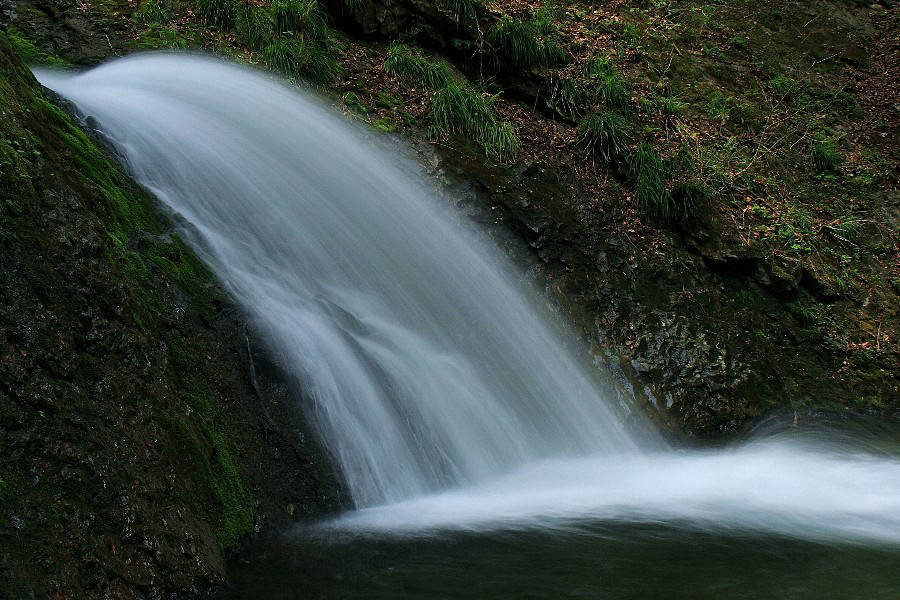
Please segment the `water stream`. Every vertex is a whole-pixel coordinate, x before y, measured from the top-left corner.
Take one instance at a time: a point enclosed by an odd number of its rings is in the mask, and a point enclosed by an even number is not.
[[[118,60],[80,74],[40,71],[39,79],[93,117],[125,157],[130,170],[185,226],[184,235],[248,312],[280,361],[302,383],[310,402],[299,408],[318,429],[349,488],[356,510],[297,533],[332,553],[347,544],[346,535],[361,536],[360,549],[375,539],[439,544],[450,560],[466,561],[453,539],[483,539],[485,548],[514,533],[530,543],[560,551],[559,537],[618,540],[619,552],[632,557],[634,545],[602,531],[691,530],[693,535],[752,535],[804,544],[868,545],[900,561],[900,460],[896,453],[875,453],[819,439],[766,438],[711,452],[670,449],[653,434],[637,436],[624,426],[623,407],[611,406],[582,357],[574,356],[514,267],[443,205],[415,164],[392,147],[381,146],[366,132],[316,98],[251,69],[191,55],[152,54]],[[438,561],[424,568],[439,572]]]

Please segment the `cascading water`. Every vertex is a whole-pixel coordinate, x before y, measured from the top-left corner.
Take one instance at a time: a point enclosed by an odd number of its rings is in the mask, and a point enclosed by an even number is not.
[[[495,249],[466,232],[411,165],[368,142],[363,132],[316,100],[255,71],[196,56],[146,55],[117,61],[79,75],[40,72],[40,80],[98,120],[104,132],[123,153],[136,179],[191,225],[185,234],[255,320],[283,364],[301,380],[311,400],[308,412],[338,462],[359,510],[337,523],[342,527],[396,531],[449,527],[546,526],[580,519],[683,520],[767,529],[807,537],[862,537],[900,543],[900,461],[817,445],[771,441],[708,453],[651,450],[652,445],[629,435],[588,374],[570,354]]]

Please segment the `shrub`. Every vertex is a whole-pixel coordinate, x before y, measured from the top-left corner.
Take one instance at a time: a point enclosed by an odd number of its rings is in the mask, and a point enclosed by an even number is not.
[[[630,125],[626,118],[619,114],[608,111],[602,114],[592,113],[583,118],[578,125],[578,142],[585,147],[588,153],[598,152],[608,163],[623,156],[632,137]]]
[[[453,70],[447,62],[442,60],[429,60],[418,54],[410,47],[404,44],[394,43],[389,47],[387,57],[384,64],[385,70],[389,73],[396,75],[414,85],[421,85],[433,89],[439,89],[456,80]]]

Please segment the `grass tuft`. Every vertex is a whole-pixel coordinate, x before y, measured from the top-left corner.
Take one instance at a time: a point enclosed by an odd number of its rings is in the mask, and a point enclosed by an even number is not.
[[[264,8],[242,2],[237,7],[235,19],[235,31],[244,43],[252,50],[260,50],[266,47],[271,41],[274,35],[274,25],[271,13]]]
[[[632,103],[630,89],[627,83],[619,73],[609,57],[593,57],[586,65],[584,71],[585,76],[596,83],[598,95],[607,107],[628,114],[632,108]]]
[[[644,214],[651,217],[666,220],[676,216],[676,208],[671,195],[666,189],[665,184],[666,176],[664,163],[649,143],[641,143],[635,153],[632,160],[632,170],[635,176],[635,196],[639,210]]]
[[[306,37],[310,37],[318,41],[327,40],[330,34],[324,10],[317,0],[273,0],[269,6],[276,33],[285,36],[289,36],[302,34]]]
[[[550,5],[544,5],[527,21],[507,16],[500,18],[494,25],[487,35],[487,42],[493,50],[495,67],[511,66],[521,68],[545,67],[563,63],[568,59],[568,54],[560,43],[555,22],[555,9]]]
[[[580,121],[577,135],[578,143],[584,146],[588,153],[599,153],[607,162],[611,162],[623,156],[632,138],[632,132],[628,120],[623,116],[614,112],[608,111],[601,114],[595,113],[589,114]]]
[[[820,174],[824,174],[837,172],[840,166],[843,162],[843,158],[833,140],[829,139],[819,139],[812,144],[810,151],[810,158],[816,172]]]
[[[486,96],[462,82],[454,81],[447,84],[436,93],[432,103],[432,111],[435,131],[440,134],[456,134],[468,137],[479,143],[486,154],[496,160],[504,160],[512,158],[518,152],[519,142],[511,123],[499,120],[493,107],[493,98]]]
[[[143,0],[138,9],[134,12],[133,17],[136,21],[147,24],[162,24],[167,23],[170,19],[170,15],[166,6],[159,0]]]
[[[211,25],[216,25],[225,28],[229,28],[233,27],[237,8],[237,4],[236,0],[197,0],[197,6],[199,15],[204,22]]]
[[[384,65],[386,71],[397,76],[414,85],[421,85],[433,89],[440,89],[452,82],[456,79],[452,68],[445,60],[430,60],[419,54],[406,44],[394,43],[389,47],[387,56]]]

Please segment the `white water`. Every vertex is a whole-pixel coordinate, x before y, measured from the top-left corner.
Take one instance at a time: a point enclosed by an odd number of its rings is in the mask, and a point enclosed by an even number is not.
[[[465,232],[411,164],[367,141],[363,132],[312,98],[253,71],[204,58],[172,55],[147,55],[116,61],[79,75],[41,72],[39,79],[94,118],[125,155],[135,177],[192,226],[185,234],[251,315],[286,368],[298,377],[312,400],[306,409],[338,462],[358,510],[333,526],[396,532],[451,527],[555,526],[578,519],[675,520],[756,528],[809,537],[858,537],[900,543],[900,464],[899,460],[775,442],[710,453],[653,452],[629,435],[580,362],[571,356],[497,251]]]

